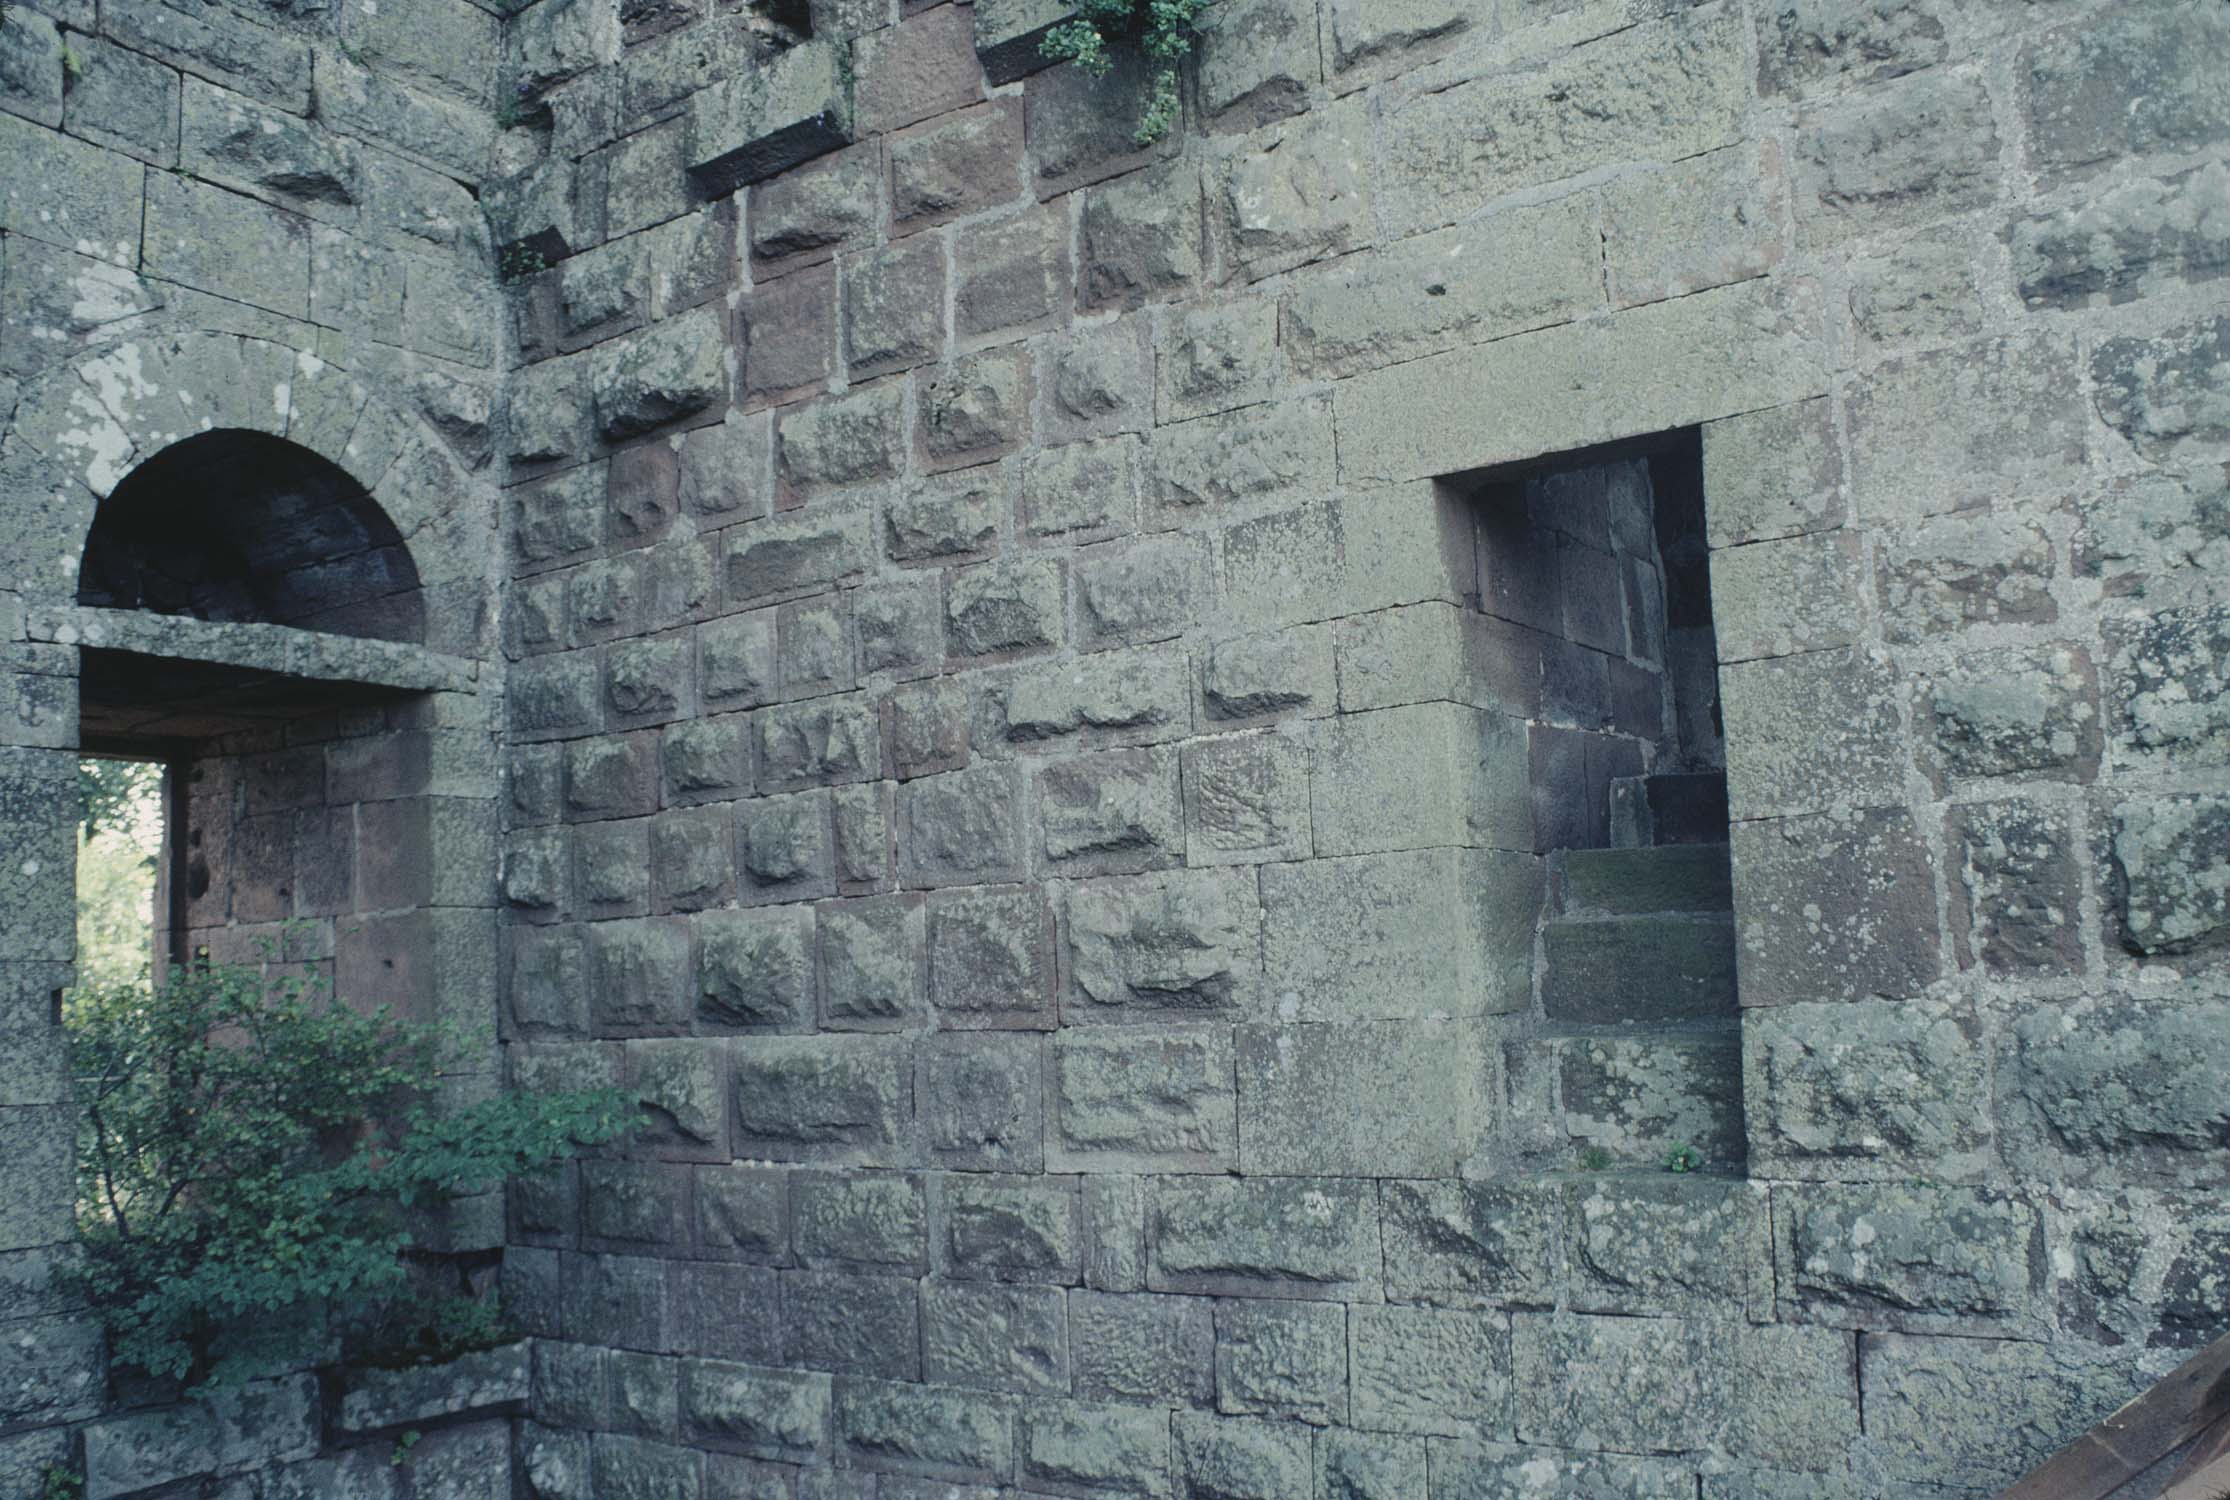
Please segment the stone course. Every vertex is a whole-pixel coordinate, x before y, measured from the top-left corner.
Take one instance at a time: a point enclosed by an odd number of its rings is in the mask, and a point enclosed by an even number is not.
[[[947,1497],[1979,1496],[2009,1482],[2229,1323],[2229,799],[2230,420],[2224,398],[2230,24],[2216,4],[1217,0],[1167,138],[1136,144],[1137,60],[1095,82],[1038,54],[1055,1],[392,0],[346,8],[16,0],[0,38],[0,1072],[0,1490],[67,1458],[103,1497],[207,1480],[248,1494]],[[633,1143],[483,1201],[446,1244],[494,1264],[526,1345],[433,1371],[295,1373],[205,1405],[112,1403],[87,1327],[35,1290],[69,1239],[69,1097],[49,997],[68,980],[70,756],[117,712],[101,663],[121,656],[378,695],[281,721],[167,720],[191,751],[189,939],[236,957],[287,917],[317,924],[300,959],[477,1039],[458,1088],[622,1085],[648,1121]],[[425,596],[423,636],[385,642],[78,605],[81,539],[127,472],[207,427],[286,438],[344,469],[400,532]],[[1722,777],[1731,825],[1706,846],[1612,849],[1681,777]]]

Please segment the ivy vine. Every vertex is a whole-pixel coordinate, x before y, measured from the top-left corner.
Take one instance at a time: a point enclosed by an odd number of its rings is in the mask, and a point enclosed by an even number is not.
[[[1110,46],[1136,45],[1154,68],[1150,92],[1133,139],[1142,147],[1162,138],[1176,121],[1180,110],[1180,64],[1196,41],[1196,21],[1209,0],[1077,0],[1074,16],[1049,30],[1040,49],[1047,58],[1073,63],[1093,77],[1104,77],[1114,65]]]

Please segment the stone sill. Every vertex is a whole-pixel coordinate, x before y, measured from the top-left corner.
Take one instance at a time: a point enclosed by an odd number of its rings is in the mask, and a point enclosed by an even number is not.
[[[211,622],[147,612],[75,606],[48,606],[28,612],[27,629],[31,640],[172,660],[260,670],[291,677],[405,691],[475,692],[479,664],[407,643],[314,632],[273,624]]]
[[[831,41],[806,42],[779,55],[765,67],[715,84],[692,96],[689,115],[692,144],[687,172],[703,197],[719,198],[849,143],[853,137],[852,82],[846,53]]]

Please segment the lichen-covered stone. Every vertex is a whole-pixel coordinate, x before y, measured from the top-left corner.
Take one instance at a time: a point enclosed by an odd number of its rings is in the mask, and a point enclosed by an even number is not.
[[[723,319],[717,309],[701,308],[597,348],[592,379],[598,429],[605,438],[615,441],[706,410],[726,398],[726,375],[722,360],[725,343]]]
[[[2218,947],[2230,930],[2230,797],[2204,795],[2133,800],[2116,811],[2112,849],[2119,876],[2119,923],[2124,944],[2142,954],[2173,954]]]
[[[1243,1007],[1255,993],[1259,972],[1258,916],[1252,881],[1197,871],[1089,882],[1070,887],[1067,904],[1068,969],[1072,998],[1065,1015],[1072,1022],[1093,1017],[1120,1019],[1162,1013],[1204,1016]]]
[[[1945,777],[1960,778],[2031,774],[2052,777],[2082,777],[2097,766],[2100,736],[2095,672],[2088,658],[2072,648],[2054,646],[2037,648],[2004,648],[1963,653],[1959,661],[1921,682],[1923,722],[1932,734],[1926,744]]]
[[[1218,1303],[1216,1365],[1218,1411],[1235,1414],[1258,1414],[1322,1424],[1345,1421],[1349,1406],[1347,1311],[1336,1305],[1307,1301],[1230,1299]]]
[[[1509,1330],[1503,1315],[1422,1307],[1384,1306],[1350,1309],[1353,1420],[1370,1429],[1461,1437],[1482,1427],[1501,1429],[1506,1424],[1509,1393]]]
[[[1972,1179],[1984,1169],[1991,1135],[1986,1065],[1976,1023],[1958,1010],[1933,1003],[1862,1001],[1845,1003],[1803,1003],[1750,1011],[1745,1014],[1745,1083],[1753,1171],[1764,1176],[1839,1179],[1921,1176],[1954,1180]]]
[[[1953,813],[1947,831],[1953,862],[1951,915],[1955,950],[1963,967],[1979,964],[1993,974],[2064,971],[2081,964],[2080,876],[2075,863],[2076,834],[2063,812],[2024,798],[1966,805]]]
[[[1149,1286],[1156,1290],[1376,1301],[1380,1261],[1377,1206],[1371,1184],[1346,1178],[1155,1178],[1149,1188]]]
[[[752,1037],[733,1053],[739,1144],[776,1159],[852,1159],[868,1164],[895,1164],[908,1152],[903,1132],[912,1115],[911,1058],[902,1038],[860,1035],[832,1035],[808,1037]]]
[[[1853,1338],[1829,1329],[1668,1318],[1605,1318],[1565,1315],[1522,1315],[1514,1321],[1513,1358],[1518,1437],[1529,1443],[1672,1455],[1715,1448],[1739,1459],[1790,1469],[1825,1469],[1835,1464],[1858,1431],[1858,1393]]]
[[[1218,1171],[1230,1167],[1236,1152],[1236,1109],[1232,1085],[1232,1044],[1229,1029],[1218,1027],[1153,1029],[1129,1028],[1065,1032],[1055,1039],[1051,1058],[1049,1163],[1055,1170]]]
[[[2209,1182],[2230,1153],[2230,1108],[2217,1085],[2230,1051],[2230,1011],[2218,1003],[2149,1003],[2108,1000],[2082,1005],[2041,1006],[2014,1021],[1999,1064],[2010,1155],[2025,1171],[2087,1179],[2101,1174],[2172,1184]]]
[[[1498,1052],[1475,1022],[1382,1021],[1331,1025],[1241,1027],[1238,1036],[1238,1091],[1242,1168],[1251,1173],[1336,1173],[1361,1177],[1446,1175],[1461,1170],[1494,1119]]]
[[[1884,1472],[1895,1479],[1938,1484],[1947,1481],[1994,1489],[2020,1477],[2137,1393],[2147,1380],[2126,1364],[2089,1364],[2041,1343],[1885,1334],[1867,1337],[1863,1352],[1868,1436],[1877,1444]]]

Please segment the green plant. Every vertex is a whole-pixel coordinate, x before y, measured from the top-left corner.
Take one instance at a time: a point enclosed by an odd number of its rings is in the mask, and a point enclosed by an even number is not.
[[[1196,20],[1209,0],[1077,0],[1074,17],[1051,28],[1040,47],[1043,55],[1054,60],[1071,62],[1094,77],[1104,77],[1113,66],[1109,45],[1135,42],[1154,68],[1150,94],[1134,137],[1141,147],[1160,139],[1177,120],[1180,101],[1180,61],[1193,47]]]
[[[142,981],[76,989],[64,1001],[80,1117],[78,1214],[83,1256],[59,1278],[90,1304],[108,1331],[112,1363],[194,1386],[227,1384],[329,1357],[377,1358],[441,1352],[463,1334],[493,1330],[493,1313],[428,1283],[412,1253],[414,1216],[624,1134],[631,1114],[622,1093],[506,1094],[443,1111],[429,1104],[452,1049],[444,1031],[340,1004],[323,982],[283,971],[208,965],[173,968],[159,989]]]
[[[507,284],[519,282],[548,269],[548,263],[542,252],[524,243],[515,243],[504,248],[500,255],[498,268],[500,280]]]
[[[66,79],[73,83],[82,78],[84,70],[84,64],[81,55],[65,41],[61,50],[61,62]]]
[[[1606,1170],[1612,1165],[1612,1157],[1606,1149],[1598,1145],[1590,1145],[1581,1150],[1578,1160],[1581,1171],[1598,1172]]]
[[[85,1482],[83,1474],[58,1464],[47,1464],[42,1469],[40,1474],[42,1485],[38,1500],[82,1500]]]
[[[406,1464],[412,1451],[423,1436],[418,1429],[409,1429],[401,1434],[390,1457],[391,1466],[399,1468]]]
[[[1678,1143],[1670,1148],[1665,1159],[1665,1169],[1670,1172],[1683,1174],[1700,1170],[1704,1160],[1701,1153],[1688,1143]]]

